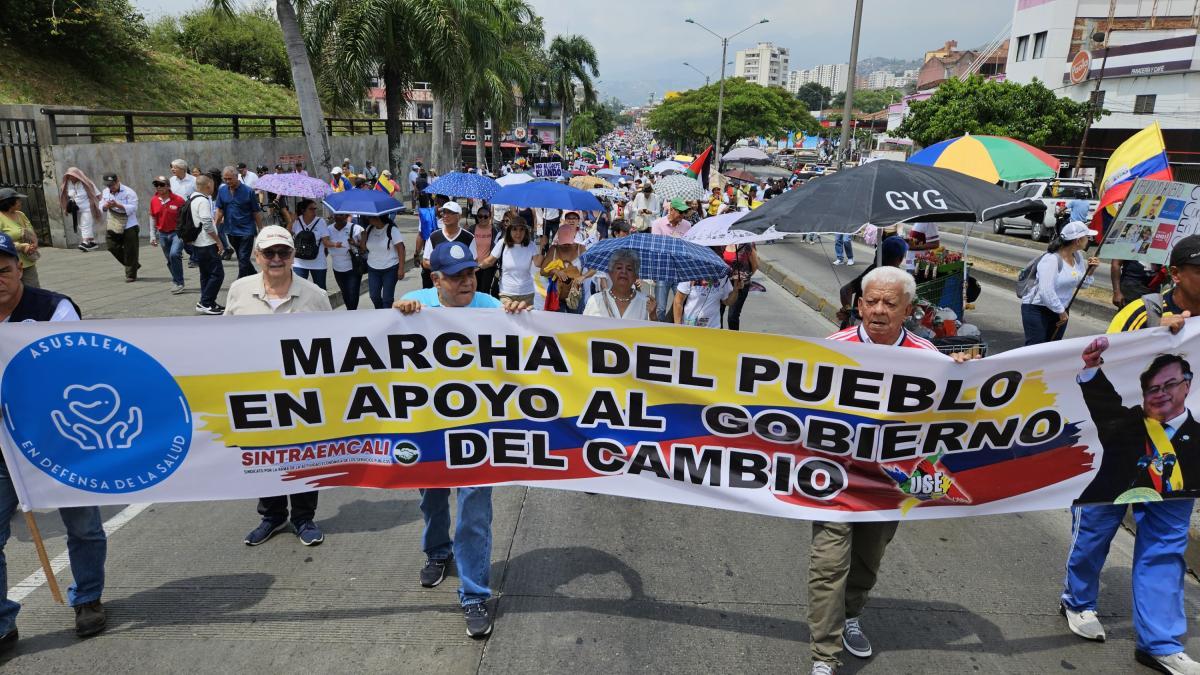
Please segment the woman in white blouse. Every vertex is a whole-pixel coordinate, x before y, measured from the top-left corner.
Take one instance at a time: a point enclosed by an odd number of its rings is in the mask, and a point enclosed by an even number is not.
[[[1085,258],[1083,252],[1087,248],[1089,236],[1096,236],[1098,231],[1090,229],[1082,222],[1072,221],[1064,226],[1036,265],[1037,283],[1022,296],[1021,314],[1026,346],[1062,339],[1069,317],[1067,307],[1077,287],[1086,287],[1092,284],[1094,269],[1100,264],[1097,257]]]
[[[601,291],[590,295],[582,315],[642,320],[652,320],[656,315],[656,306],[654,298],[639,292],[635,285],[640,275],[640,259],[636,253],[627,249],[622,249],[615,252],[609,262],[608,276],[611,283],[601,282]]]

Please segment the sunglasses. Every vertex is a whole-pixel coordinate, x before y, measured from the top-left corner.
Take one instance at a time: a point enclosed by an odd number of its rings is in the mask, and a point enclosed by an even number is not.
[[[286,247],[271,247],[271,248],[260,250],[260,253],[267,259],[274,259],[285,260],[289,258],[293,255],[293,249]]]

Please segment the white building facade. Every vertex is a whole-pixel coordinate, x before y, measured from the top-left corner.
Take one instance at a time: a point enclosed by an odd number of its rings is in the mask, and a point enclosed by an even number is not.
[[[848,77],[848,64],[825,64],[816,66],[810,69],[793,71],[788,74],[786,89],[793,94],[797,92],[800,87],[807,83],[814,82],[826,87],[834,94],[845,91]]]
[[[765,86],[777,86],[782,87],[787,83],[789,63],[789,53],[787,48],[777,47],[772,43],[762,42],[752,49],[740,50],[736,52],[735,66],[735,76]]]

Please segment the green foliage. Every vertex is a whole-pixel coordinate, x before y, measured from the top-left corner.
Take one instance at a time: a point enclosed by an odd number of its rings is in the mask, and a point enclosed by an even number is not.
[[[64,55],[86,60],[94,70],[108,67],[111,62],[135,60],[144,56],[149,31],[143,17],[128,0],[0,0],[0,42],[25,50]]]
[[[721,154],[727,151],[738,139],[755,136],[783,136],[789,131],[802,131],[815,134],[820,127],[802,103],[779,87],[765,87],[737,78],[728,78],[725,83],[725,92]],[[715,83],[701,88],[687,91],[665,101],[650,113],[648,124],[660,137],[696,142],[701,148],[715,140],[719,86]]]
[[[1059,97],[1037,80],[1027,85],[986,80],[977,75],[963,81],[952,79],[945,81],[928,100],[910,103],[910,112],[900,126],[891,132],[893,136],[909,138],[924,146],[969,133],[1013,137],[1038,147],[1050,144],[1068,145],[1076,142],[1085,129],[1088,105]]]
[[[800,86],[795,96],[799,100],[805,103],[808,110],[819,110],[830,105],[832,96],[829,88],[815,82],[808,82]]]
[[[570,148],[591,145],[605,132],[600,132],[596,117],[596,109],[589,109],[578,113],[573,117],[568,127],[565,142],[565,147]]]
[[[156,49],[169,53],[182,53],[195,61],[245,75],[261,81],[287,86],[291,85],[291,69],[287,56],[281,28],[272,11],[265,3],[238,10],[231,16],[213,9],[205,9],[188,12],[177,19],[173,17],[164,17],[151,24],[149,41]]]
[[[853,107],[855,111],[866,113],[873,113],[884,109],[891,103],[900,101],[904,95],[903,90],[896,88],[886,88],[881,90],[856,89],[853,98]],[[844,109],[845,101],[845,92],[839,92],[833,99],[829,106],[835,109]]]

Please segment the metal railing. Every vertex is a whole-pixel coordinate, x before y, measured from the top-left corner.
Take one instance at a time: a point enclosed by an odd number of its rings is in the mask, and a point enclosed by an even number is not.
[[[207,140],[302,136],[303,128],[300,116],[215,113],[145,111],[56,107],[45,107],[40,110],[48,119],[52,144],[58,144],[67,139],[87,138],[89,142],[187,140]],[[331,136],[368,135],[386,133],[384,118],[325,117],[326,133]],[[402,133],[419,133],[432,131],[432,123],[427,120],[400,120]]]

